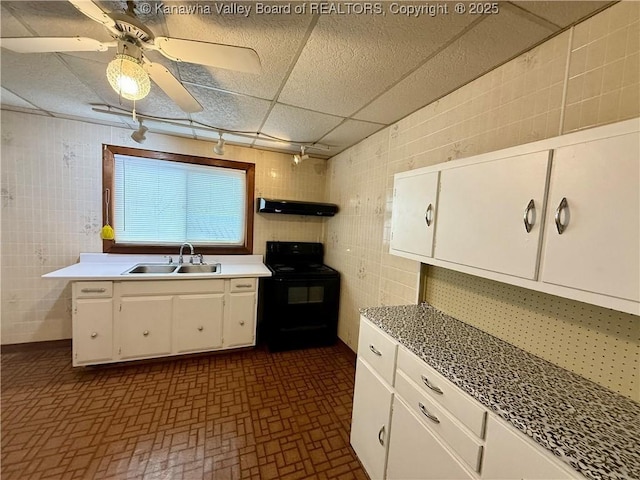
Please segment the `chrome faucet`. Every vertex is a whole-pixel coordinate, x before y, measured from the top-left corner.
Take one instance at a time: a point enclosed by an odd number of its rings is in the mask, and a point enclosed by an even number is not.
[[[180,248],[179,253],[179,257],[178,262],[179,264],[183,264],[183,250],[185,246],[188,246],[190,249],[190,255],[193,256],[194,254],[194,248],[192,244],[188,243],[183,243]]]

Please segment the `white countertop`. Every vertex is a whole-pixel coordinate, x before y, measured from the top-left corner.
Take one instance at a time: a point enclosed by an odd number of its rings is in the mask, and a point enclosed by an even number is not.
[[[42,278],[86,281],[95,280],[114,280],[123,281],[156,280],[196,279],[213,278],[262,277],[272,276],[270,270],[263,264],[262,255],[218,255],[204,256],[204,262],[210,264],[221,263],[220,273],[158,274],[122,274],[138,263],[147,263],[168,264],[167,256],[161,255],[138,255],[87,253],[81,253],[79,262],[70,266],[42,275]]]

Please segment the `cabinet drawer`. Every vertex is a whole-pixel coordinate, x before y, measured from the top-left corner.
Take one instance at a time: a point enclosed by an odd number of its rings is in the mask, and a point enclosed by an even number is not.
[[[108,281],[96,281],[92,282],[75,282],[73,285],[73,293],[76,298],[108,298],[112,297],[113,289],[113,283]]]
[[[434,401],[447,410],[459,421],[480,438],[484,438],[485,425],[487,412],[483,407],[453,384],[438,372],[412,353],[401,347],[398,356],[398,369],[416,384]]]
[[[366,361],[389,385],[393,385],[397,348],[397,343],[368,321],[363,317],[361,317],[357,356]]]
[[[246,291],[256,291],[256,278],[236,278],[230,280],[230,289],[231,293]]]
[[[482,448],[482,442],[467,432],[438,405],[427,395],[420,390],[403,372],[398,371],[396,375],[396,390],[398,394],[407,404],[416,416],[430,429],[435,432],[475,471],[479,473]]]
[[[121,295],[126,296],[148,295],[197,294],[223,293],[225,280],[221,279],[177,279],[179,280],[143,281],[145,280],[127,281],[119,282]]]

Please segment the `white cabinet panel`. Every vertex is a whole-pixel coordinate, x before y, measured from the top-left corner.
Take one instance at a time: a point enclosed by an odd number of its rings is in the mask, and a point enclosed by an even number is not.
[[[91,299],[82,298],[74,300],[73,319],[73,364],[77,365],[89,363],[94,363],[111,360],[113,356],[113,300],[109,298],[97,298]]]
[[[245,293],[231,293],[229,296],[228,316],[224,322],[223,331],[223,347],[234,347],[254,345],[255,341],[256,294],[255,292],[247,292]]]
[[[417,419],[397,397],[394,401],[391,438],[389,449],[387,476],[388,480],[461,480],[474,478],[435,436],[435,435]]]
[[[173,351],[179,353],[214,349],[222,346],[222,328],[224,308],[224,294],[203,294],[201,295],[183,295],[174,297],[172,329]]]
[[[357,361],[350,440],[354,450],[372,480],[380,480],[384,478],[390,429],[391,404],[393,395],[391,388],[378,377],[373,372],[366,363],[359,359]]]
[[[135,357],[145,357],[171,354],[171,338],[172,296],[147,296],[145,297],[126,297],[121,299],[121,309],[117,318],[117,327],[119,332],[120,358],[125,359]]]
[[[449,169],[441,171],[436,232],[435,257],[442,260],[529,279],[535,279],[545,200],[547,175],[549,164],[549,150]],[[532,226],[528,233],[524,219],[531,200],[533,205],[527,219]]]
[[[559,148],[555,151],[551,174],[544,254],[541,269],[541,278],[543,282],[599,293],[634,301],[640,300],[640,134],[633,133]],[[560,211],[558,221],[566,227],[560,235],[555,220],[556,210],[564,198],[567,206]]]
[[[438,181],[439,171],[408,176],[397,176],[394,183],[394,191],[391,238],[390,245],[391,249],[427,257],[432,257],[433,239],[437,202]]]
[[[542,449],[524,438],[524,434],[520,434],[512,427],[508,427],[503,421],[491,416],[487,424],[487,434],[486,449],[483,464],[482,478],[490,480],[509,480],[513,479],[544,480],[552,479],[557,480],[576,478],[582,478],[576,471],[574,476],[557,464],[555,459],[547,451],[538,451]]]

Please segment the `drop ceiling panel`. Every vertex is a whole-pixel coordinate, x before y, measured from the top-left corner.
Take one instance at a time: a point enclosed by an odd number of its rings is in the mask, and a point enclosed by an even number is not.
[[[6,106],[10,106],[29,109],[34,109],[34,105],[33,105],[26,101],[4,88],[1,88],[0,101],[1,105]]]
[[[186,64],[180,64],[181,77],[187,81],[264,98],[273,99],[280,87],[295,58],[296,53],[304,38],[312,17],[308,15],[253,15],[246,17],[239,15],[223,15],[213,14],[196,17],[184,15],[165,15],[169,35],[178,38],[185,38],[252,48],[258,53],[262,66],[262,74],[252,74]],[[235,4],[218,2],[209,4],[215,10],[216,6],[230,6]]]
[[[353,116],[358,119],[382,123],[393,123],[421,107],[434,101],[511,58],[552,33],[550,30],[503,7],[499,15],[487,17],[462,37],[430,60],[422,67]]]
[[[82,14],[70,3],[66,1],[19,1],[7,2],[3,1],[3,7],[8,7],[2,9],[2,36],[9,36],[15,35],[11,30],[5,30],[5,12],[10,12],[14,19],[7,19],[7,26],[12,26],[14,20],[24,24],[39,36],[66,36],[70,37],[79,36],[94,38],[101,41],[108,41],[112,38],[104,27]],[[25,34],[31,37],[31,32]],[[25,36],[16,33],[15,36]]]
[[[373,16],[369,15],[325,15],[320,18],[291,75],[280,96],[280,102],[341,116],[349,116],[421,64],[430,55],[445,44],[475,19],[471,16],[445,15],[433,17],[409,17],[398,15]]]
[[[343,118],[324,114],[280,104],[276,104],[270,113],[268,118],[262,130],[265,134],[270,135],[297,143],[306,143],[313,142],[327,133],[343,121]]]
[[[602,8],[612,2],[590,1],[515,1],[514,4],[523,9],[547,20],[559,26],[564,28]]]
[[[347,120],[320,140],[321,144],[330,146],[330,155],[334,155],[367,137],[384,127],[384,125],[373,123],[354,120]]]
[[[270,106],[270,102],[240,95],[230,94],[195,86],[188,86],[188,88],[204,108],[203,112],[191,114],[192,118],[214,128],[227,130],[257,132]]]
[[[46,111],[67,114],[75,114],[80,107],[87,106],[91,103],[101,103],[101,99],[72,73],[55,54],[17,54],[3,49],[2,54],[2,85],[9,90],[28,101],[37,107]]]

